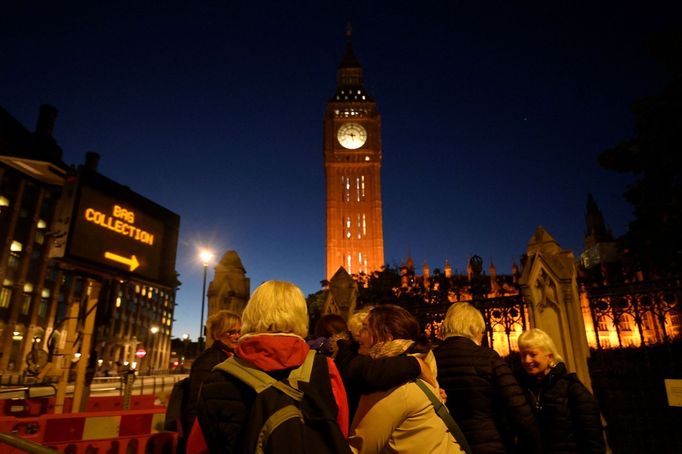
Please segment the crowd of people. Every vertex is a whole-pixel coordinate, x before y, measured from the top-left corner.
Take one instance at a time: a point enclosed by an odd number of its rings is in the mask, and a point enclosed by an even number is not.
[[[300,289],[290,282],[266,281],[255,290],[241,316],[227,311],[220,311],[207,320],[207,330],[213,342],[192,365],[186,409],[183,413],[180,450],[190,453],[274,452],[305,453],[464,453],[471,454],[516,453],[605,453],[605,446],[599,408],[593,396],[574,374],[569,373],[552,339],[540,329],[527,330],[517,339],[523,370],[517,375],[495,351],[481,345],[486,324],[479,310],[467,303],[454,303],[442,323],[439,346],[432,346],[413,315],[399,306],[381,305],[356,312],[347,320],[336,314],[323,315],[309,337],[307,305]]]

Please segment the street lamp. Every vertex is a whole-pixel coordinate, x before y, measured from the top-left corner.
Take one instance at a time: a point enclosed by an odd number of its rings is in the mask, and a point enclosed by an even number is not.
[[[200,329],[199,333],[198,342],[199,352],[203,351],[204,318],[204,311],[206,291],[206,284],[207,272],[208,264],[213,257],[213,253],[205,249],[200,251],[200,257],[202,261],[203,265],[203,283],[201,303],[201,310]]]
[[[188,355],[188,346],[190,335],[187,333],[183,333],[182,337],[183,343],[183,347],[182,366],[183,371],[184,369],[184,363]]]
[[[152,325],[149,330],[151,334],[151,340],[150,344],[148,348],[151,350],[148,357],[148,371],[150,376],[157,360],[158,355],[157,354],[157,340],[156,335],[160,329],[157,325]]]

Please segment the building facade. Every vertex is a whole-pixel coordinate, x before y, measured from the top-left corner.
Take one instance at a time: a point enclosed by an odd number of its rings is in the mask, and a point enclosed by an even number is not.
[[[28,373],[34,375],[60,375],[60,369],[70,368],[82,357],[88,357],[88,368],[95,374],[103,374],[125,363],[144,371],[167,369],[170,359],[170,341],[177,283],[174,267],[179,217],[96,172],[98,155],[89,152],[85,165],[76,168],[68,166],[61,160],[62,152],[51,135],[57,112],[54,108],[43,105],[35,132],[30,132],[7,112],[0,107],[0,291],[0,373]],[[137,202],[145,213],[161,212],[170,218],[171,229],[164,225],[163,238],[157,232],[155,240],[159,250],[170,249],[154,259],[158,268],[172,271],[158,276],[140,271],[149,263],[128,264],[115,262],[104,265],[88,258],[87,253],[106,246],[120,254],[126,240],[134,241],[136,233],[155,231],[142,225],[145,221],[142,213],[133,221],[133,211],[106,214],[102,204],[118,199]],[[74,202],[80,211],[64,211],[64,200],[72,189],[77,196]],[[97,180],[101,193],[84,188]],[[140,263],[146,261],[144,254],[138,253]],[[154,241],[140,233],[147,244]],[[150,246],[138,240],[141,248]],[[55,254],[61,248],[67,251]]]
[[[350,274],[370,273],[384,266],[381,184],[380,174],[382,154],[381,135],[381,119],[376,103],[364,87],[363,70],[352,49],[350,28],[347,33],[347,44],[345,54],[338,69],[336,91],[327,103],[324,120],[324,160],[326,184],[326,279],[329,280],[341,266]]]

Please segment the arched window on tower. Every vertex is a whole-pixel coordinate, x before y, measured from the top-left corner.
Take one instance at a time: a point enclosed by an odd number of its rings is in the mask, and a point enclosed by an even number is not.
[[[341,178],[342,188],[342,200],[346,202],[350,202],[350,194],[351,190],[350,181],[350,177],[346,176],[342,176]]]

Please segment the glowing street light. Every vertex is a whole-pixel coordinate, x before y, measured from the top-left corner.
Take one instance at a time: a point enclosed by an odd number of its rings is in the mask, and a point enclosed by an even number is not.
[[[204,249],[201,250],[199,255],[202,261],[203,265],[203,283],[201,303],[201,311],[200,328],[198,340],[199,348],[199,352],[203,351],[204,318],[204,308],[205,304],[206,288],[207,270],[209,262],[213,259],[213,253],[208,250]]]
[[[184,366],[184,360],[188,355],[188,345],[190,336],[187,332],[182,334],[183,346],[183,368]]]

